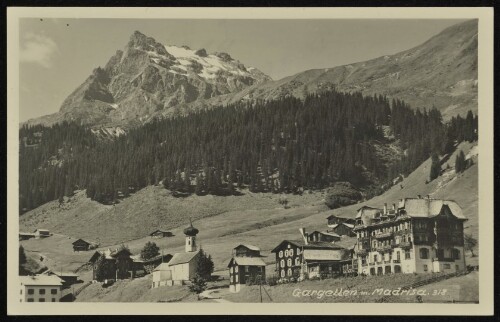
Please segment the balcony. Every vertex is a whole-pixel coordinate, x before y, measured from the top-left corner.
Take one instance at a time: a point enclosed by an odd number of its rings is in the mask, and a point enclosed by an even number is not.
[[[412,242],[402,242],[398,245],[395,246],[398,246],[403,249],[411,248],[412,246]]]
[[[399,260],[395,259],[391,261],[395,264],[399,264],[402,262]]]
[[[440,257],[435,257],[431,260],[434,262],[436,261],[445,262],[452,262],[456,261],[452,258]]]
[[[380,233],[375,235],[375,238],[378,239],[383,239],[392,238],[394,233],[392,232],[383,232],[385,233]]]
[[[385,259],[384,264],[390,264],[391,262],[391,260],[386,260]]]
[[[392,251],[393,247],[393,245],[383,245],[385,246],[380,246],[375,249],[377,251],[381,253],[389,252]]]

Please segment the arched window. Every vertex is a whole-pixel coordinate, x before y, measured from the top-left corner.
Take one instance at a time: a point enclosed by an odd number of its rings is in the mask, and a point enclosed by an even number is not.
[[[285,254],[284,252],[286,258],[287,256],[288,258],[288,254],[289,254],[288,250],[285,250]]]
[[[281,270],[281,277],[285,277],[285,270]]]
[[[421,248],[419,252],[420,252],[420,258],[423,259],[428,259],[429,257],[429,250],[426,248]]]
[[[289,252],[289,256],[293,256],[294,251],[292,250],[294,249],[290,249]]]
[[[280,262],[281,267],[284,267],[285,265],[285,261],[282,259]]]
[[[287,266],[292,266],[292,259],[289,258],[287,261]]]
[[[287,275],[290,276],[292,276],[292,270],[290,267],[287,271]]]
[[[279,258],[283,257],[283,251],[280,251],[279,254]]]

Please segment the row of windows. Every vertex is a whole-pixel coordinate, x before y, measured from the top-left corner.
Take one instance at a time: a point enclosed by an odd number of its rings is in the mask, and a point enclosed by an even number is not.
[[[35,290],[30,288],[30,289],[27,290],[27,294],[32,295],[35,293]],[[46,289],[39,289],[39,294],[43,295],[46,294]],[[56,293],[57,295],[58,290],[56,289],[51,289],[51,294],[55,295]],[[22,290],[21,288],[21,293],[19,294],[22,294]]]
[[[232,272],[235,273],[239,272],[239,266],[233,266],[232,268]],[[249,272],[250,270],[250,266],[244,266],[244,272]],[[263,270],[263,266],[259,266],[258,269],[258,271],[262,271]]]
[[[429,250],[426,248],[421,248],[419,252],[420,254],[420,258],[423,259],[428,259],[429,257]],[[460,251],[457,249],[452,249],[451,254],[452,259],[457,260],[461,259],[460,258]],[[443,258],[444,256],[444,249],[438,249],[437,252],[437,257],[439,258]]]
[[[292,270],[291,268],[288,268],[287,272],[286,270],[286,275],[285,276],[285,271],[283,268],[281,271],[280,275],[282,278],[286,276],[291,276],[293,275]]]
[[[284,251],[280,251],[278,256],[280,257],[278,258],[282,258],[284,254],[284,257],[292,257],[294,254],[294,250],[292,249],[288,249],[290,250],[286,250],[283,252]],[[300,248],[297,248],[297,255],[301,254],[300,253]]]
[[[288,258],[286,261],[286,266],[287,266],[291,267],[293,262],[291,258]],[[283,259],[281,260],[280,260],[279,264],[281,267],[285,267],[285,260]],[[296,257],[295,260],[295,265],[300,265],[300,261],[298,257]]]
[[[28,297],[27,302],[34,302],[34,299],[33,298],[29,298]],[[37,301],[40,302],[45,302],[45,298],[41,298]],[[51,302],[56,302],[56,300],[57,299],[53,298],[52,297]],[[22,303],[22,300],[21,301]]]

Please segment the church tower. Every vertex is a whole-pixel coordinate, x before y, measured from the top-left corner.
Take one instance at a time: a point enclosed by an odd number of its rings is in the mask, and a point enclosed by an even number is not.
[[[184,233],[186,237],[185,250],[187,252],[194,252],[197,250],[196,237],[197,233],[198,235],[199,230],[193,227],[191,220],[190,221],[190,226],[184,229]]]

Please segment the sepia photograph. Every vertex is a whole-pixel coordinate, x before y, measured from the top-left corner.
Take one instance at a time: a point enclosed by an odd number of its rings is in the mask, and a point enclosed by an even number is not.
[[[257,313],[278,314],[319,314],[461,314],[493,314],[493,245],[493,10],[489,8],[402,8],[382,9],[266,9],[190,8],[8,8],[8,166],[9,314],[97,314],[113,309],[114,314],[143,314],[145,306],[160,314]],[[391,308],[410,308],[403,312],[381,312],[368,304]]]

